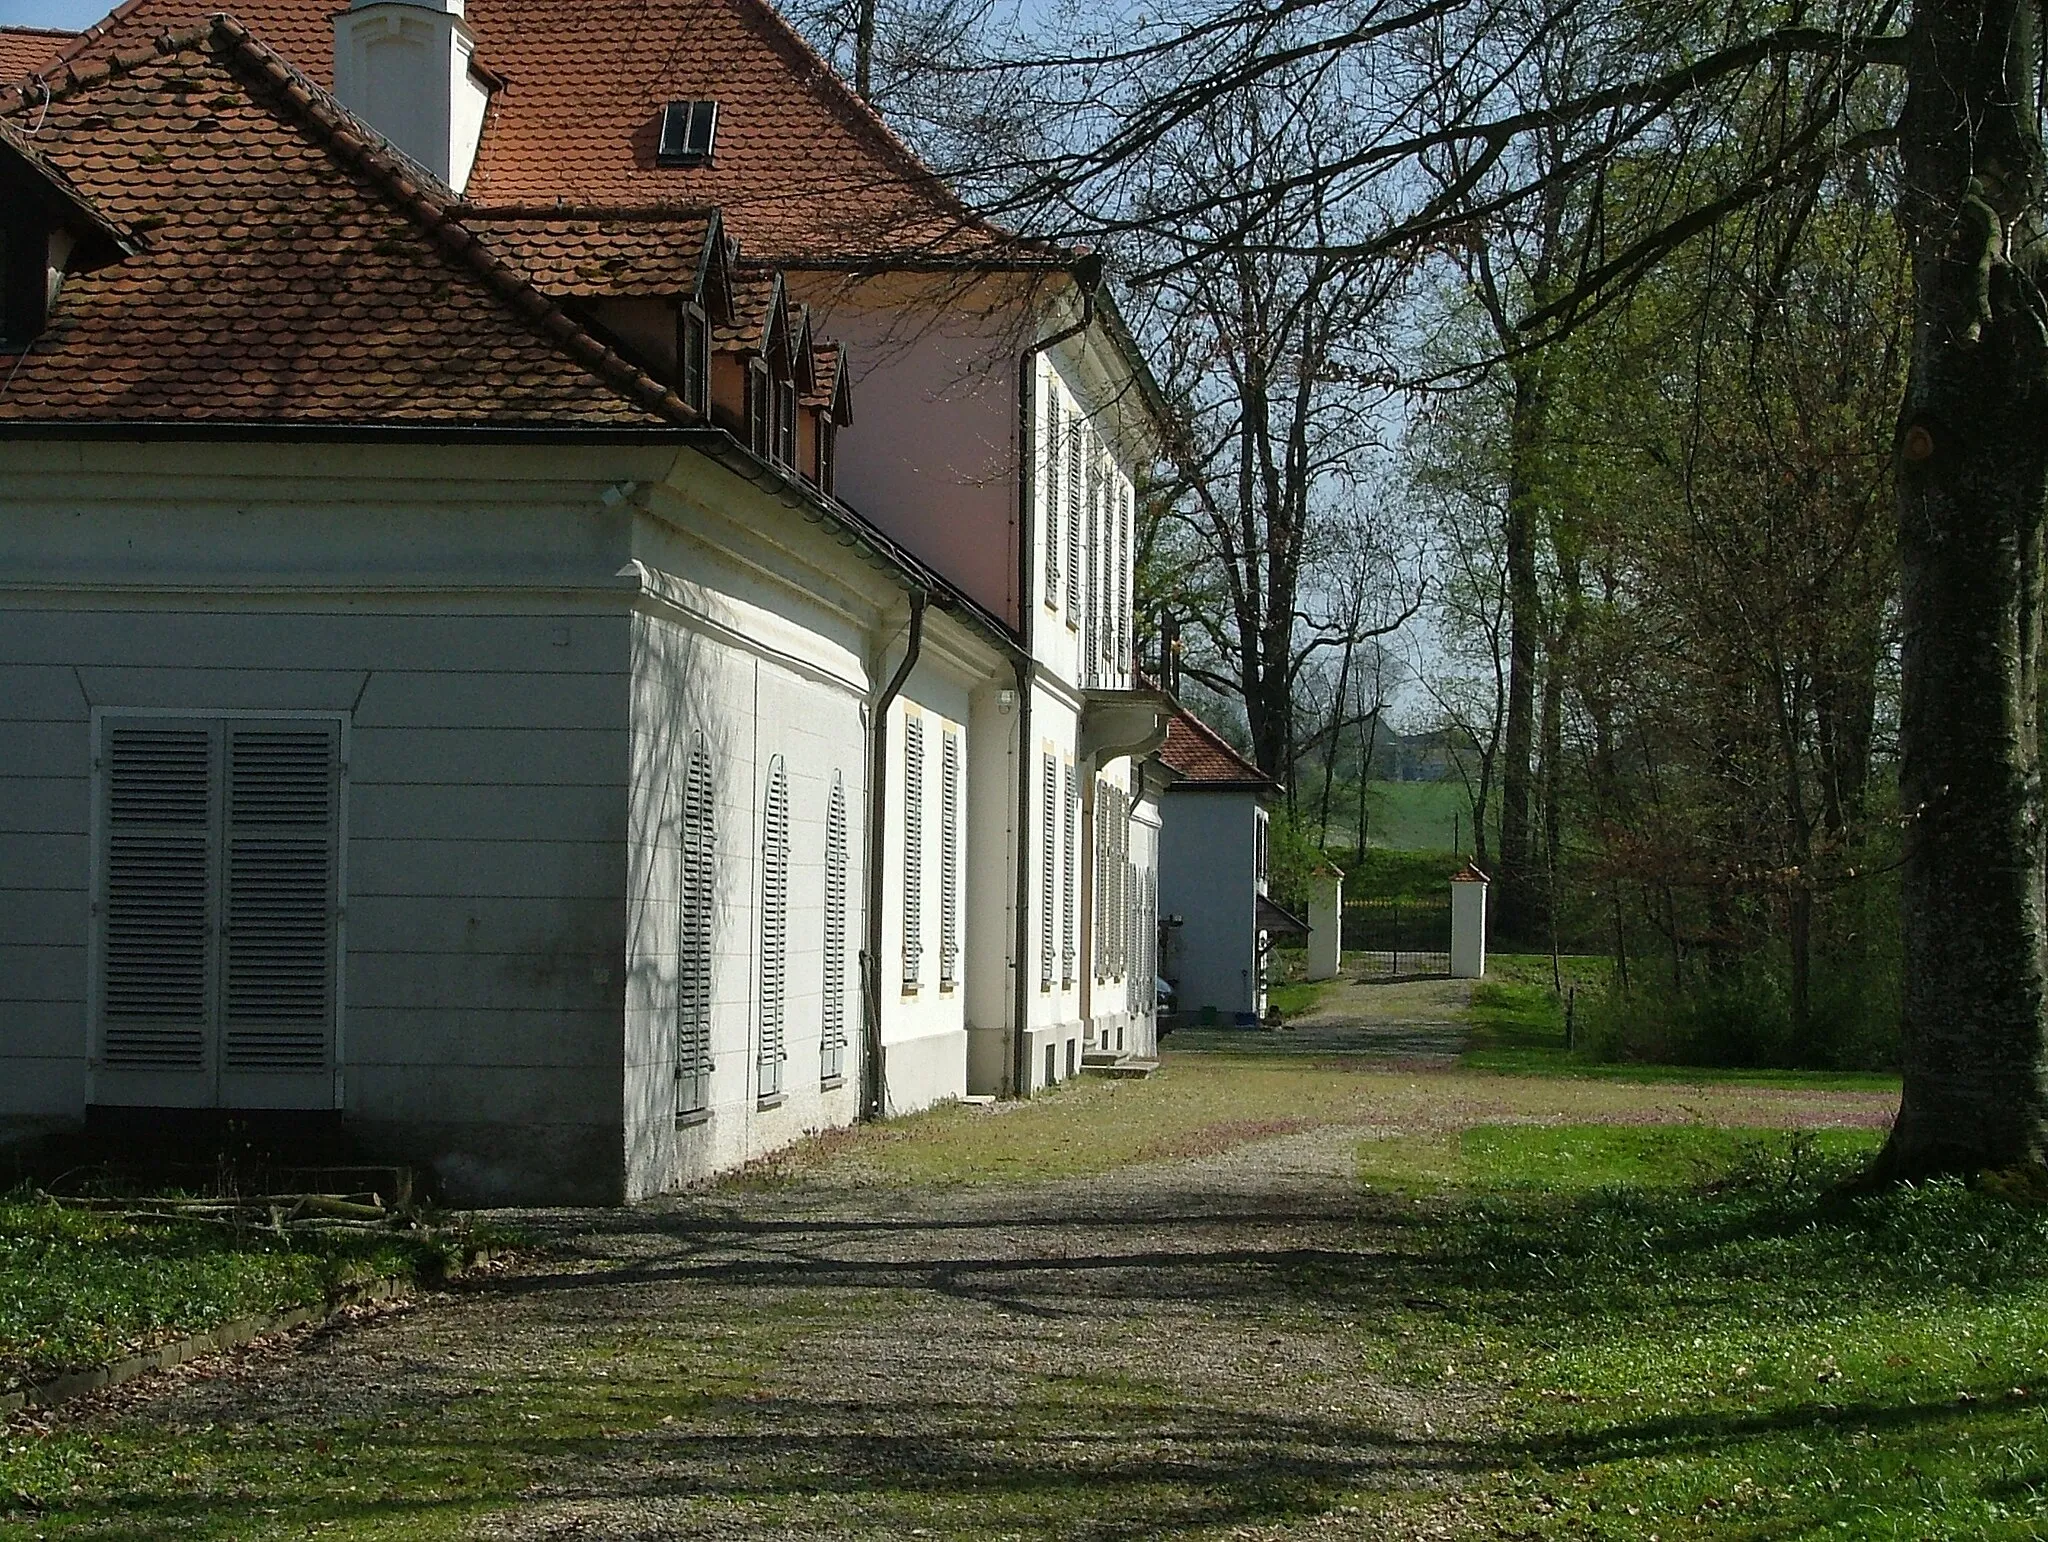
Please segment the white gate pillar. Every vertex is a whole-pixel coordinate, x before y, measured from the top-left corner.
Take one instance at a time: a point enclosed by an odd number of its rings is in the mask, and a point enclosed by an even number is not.
[[[1453,978],[1484,978],[1486,953],[1486,902],[1489,879],[1477,866],[1469,863],[1451,878],[1451,914],[1450,973]]]
[[[1339,974],[1341,963],[1342,873],[1333,866],[1326,865],[1310,877],[1308,919],[1311,929],[1307,949],[1306,979],[1310,981],[1333,979]]]

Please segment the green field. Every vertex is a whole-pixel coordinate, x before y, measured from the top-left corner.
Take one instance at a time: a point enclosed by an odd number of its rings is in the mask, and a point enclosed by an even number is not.
[[[1451,780],[1434,782],[1373,781],[1367,785],[1368,846],[1400,850],[1456,850],[1469,857],[1473,849],[1470,804],[1462,781]]]

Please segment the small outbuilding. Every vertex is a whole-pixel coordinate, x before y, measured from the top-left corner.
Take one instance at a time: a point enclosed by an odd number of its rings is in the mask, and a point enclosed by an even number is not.
[[[1268,897],[1269,802],[1280,786],[1192,713],[1182,709],[1173,716],[1159,759],[1172,778],[1162,798],[1159,866],[1162,974],[1172,988],[1181,1021],[1257,1024],[1265,1010],[1264,953],[1270,935],[1282,927],[1301,925]]]

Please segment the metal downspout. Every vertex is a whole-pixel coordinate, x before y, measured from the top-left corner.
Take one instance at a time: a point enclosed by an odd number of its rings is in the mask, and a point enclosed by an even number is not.
[[[867,833],[865,940],[860,957],[863,1015],[862,1119],[879,1119],[885,1111],[879,961],[882,945],[886,815],[887,713],[919,659],[928,593],[922,589],[912,589],[905,656],[871,709]]]
[[[1035,758],[1031,738],[1036,604],[1032,603],[1033,555],[1028,537],[1037,482],[1033,427],[1035,402],[1035,359],[1039,354],[1086,331],[1094,322],[1096,291],[1102,280],[1101,257],[1092,254],[1077,261],[1070,271],[1082,294],[1082,314],[1075,324],[1027,345],[1020,356],[1018,388],[1019,503],[1018,512],[1018,593],[1021,623],[1022,656],[1017,663],[1018,702],[1015,934],[1013,945],[1014,995],[1010,1075],[1012,1096],[1027,1097],[1031,1088],[1028,1060],[1031,938],[1030,913],[1032,855],[1028,838],[1032,813],[1031,780]],[[1056,517],[1055,511],[1047,510],[1048,526]]]

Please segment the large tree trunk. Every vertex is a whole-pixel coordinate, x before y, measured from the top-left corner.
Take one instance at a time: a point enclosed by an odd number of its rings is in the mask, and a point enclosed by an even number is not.
[[[1503,943],[1527,941],[1537,931],[1537,887],[1530,828],[1537,659],[1542,620],[1536,557],[1539,523],[1537,464],[1546,434],[1544,386],[1533,368],[1517,372],[1510,424],[1510,467],[1504,538],[1508,583],[1508,675],[1500,777],[1500,827],[1495,889],[1495,927]]]
[[[2037,706],[2044,503],[2048,505],[2048,342],[2035,237],[2043,168],[2036,103],[2038,0],[1919,1],[1915,8],[1902,146],[1906,188],[1902,211],[1915,271],[1914,357],[1897,442],[1903,596],[1902,799],[1907,820],[1904,873],[1904,1099],[1877,1172],[1893,1178],[2040,1162],[2048,1152],[2048,1042],[2044,1042],[2043,841]]]

